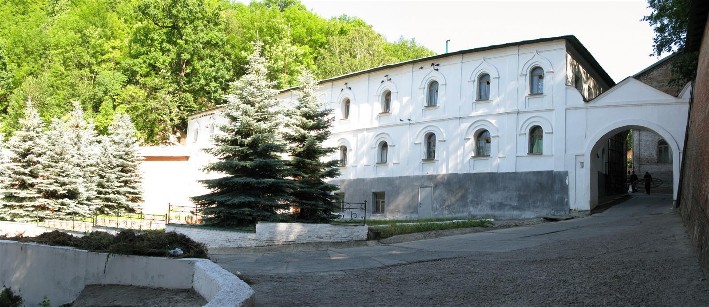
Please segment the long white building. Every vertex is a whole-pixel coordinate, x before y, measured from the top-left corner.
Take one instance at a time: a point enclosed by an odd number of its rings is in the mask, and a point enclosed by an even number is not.
[[[599,197],[612,192],[607,189],[609,182],[625,181],[624,137],[629,129],[644,129],[657,133],[665,140],[672,156],[674,188],[677,184],[688,109],[689,86],[675,96],[665,93],[631,77],[616,84],[581,43],[574,36],[561,36],[459,51],[380,67],[324,80],[319,83],[320,96],[334,112],[335,121],[332,136],[327,145],[339,148],[332,158],[341,160],[341,175],[332,180],[341,187],[338,193],[347,202],[368,202],[368,216],[375,218],[411,218],[473,216],[488,216],[504,218],[567,214],[571,210],[590,210],[598,204]],[[212,159],[201,150],[212,145],[211,137],[219,123],[224,123],[219,108],[192,115],[189,121],[186,146],[189,158],[184,167],[197,170]],[[192,188],[183,188],[190,196],[205,192],[191,175]],[[284,90],[278,95],[286,104],[295,99],[294,90]]]

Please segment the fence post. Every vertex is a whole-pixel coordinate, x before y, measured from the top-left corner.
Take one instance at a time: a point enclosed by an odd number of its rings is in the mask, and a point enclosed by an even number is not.
[[[364,225],[366,225],[367,208],[367,202],[365,199],[364,204]]]
[[[168,203],[168,212],[166,214],[166,225],[170,223],[170,217],[171,207],[171,203]]]

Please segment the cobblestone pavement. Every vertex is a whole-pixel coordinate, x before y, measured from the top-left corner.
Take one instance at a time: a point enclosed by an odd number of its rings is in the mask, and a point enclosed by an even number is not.
[[[319,246],[297,249],[244,250],[212,255],[216,262],[249,282],[256,292],[258,306],[549,306],[571,305],[588,306],[612,305],[617,306],[641,305],[646,306],[709,306],[709,284],[699,266],[696,254],[691,245],[678,213],[671,205],[671,197],[664,195],[637,195],[630,200],[600,213],[584,218],[429,239],[388,244],[371,242],[363,246]]]

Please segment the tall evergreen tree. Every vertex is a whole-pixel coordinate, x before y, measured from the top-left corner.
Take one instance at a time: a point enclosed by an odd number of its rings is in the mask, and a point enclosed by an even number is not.
[[[93,215],[98,206],[98,201],[96,193],[98,180],[97,173],[97,159],[98,153],[95,132],[92,125],[85,121],[81,105],[75,102],[73,111],[69,115],[67,122],[57,119],[53,120],[49,130],[45,135],[45,139],[48,149],[41,162],[42,166],[42,176],[47,180],[39,187],[50,208],[54,213],[54,217],[64,219],[79,217],[85,217]]]
[[[46,150],[46,146],[43,141],[43,125],[38,113],[30,100],[27,100],[24,118],[20,120],[20,130],[16,131],[7,144],[8,154],[2,170],[2,199],[0,199],[0,218],[8,220],[23,221],[30,221],[47,215],[49,207],[45,206],[36,187],[43,182],[40,175],[40,162]]]
[[[130,206],[124,207],[123,205],[127,203],[126,198],[120,191],[121,188],[119,180],[119,168],[117,159],[113,156],[112,152],[115,148],[107,136],[100,136],[98,141],[99,153],[97,157],[97,166],[100,170],[96,175],[97,179],[96,184],[96,193],[97,207],[96,212],[100,214],[113,214],[118,215],[127,209],[130,209]]]
[[[207,165],[206,170],[222,173],[225,177],[202,181],[212,192],[192,198],[200,209],[207,224],[226,226],[252,225],[258,221],[269,221],[278,220],[282,209],[288,209],[288,201],[293,185],[292,181],[287,179],[288,169],[282,157],[286,150],[285,146],[278,136],[279,123],[277,93],[272,82],[267,79],[266,61],[261,55],[261,44],[257,42],[254,53],[248,58],[247,73],[232,84],[223,115],[228,119],[229,123],[220,127],[223,133],[214,137],[215,147],[207,151],[221,160]]]
[[[81,202],[83,183],[83,172],[79,166],[78,156],[69,141],[69,129],[66,123],[59,119],[54,118],[51,123],[49,129],[44,136],[48,149],[41,162],[41,175],[46,181],[38,185],[44,199],[44,203],[52,213],[50,217],[64,219],[81,216],[89,216],[91,209]]]
[[[316,96],[316,82],[311,74],[306,73],[301,77],[302,87],[297,91],[298,101],[295,109],[290,112],[290,118],[284,138],[289,144],[289,152],[291,159],[289,163],[292,178],[296,181],[297,188],[292,193],[294,207],[299,209],[295,219],[310,222],[329,222],[334,216],[332,212],[334,208],[332,192],[339,188],[335,185],[329,184],[324,180],[339,175],[338,161],[327,161],[327,156],[337,149],[330,147],[323,147],[323,142],[330,137],[332,124],[331,114],[332,110],[326,109]]]
[[[135,129],[128,114],[116,113],[109,128],[109,135],[100,139],[100,152],[98,162],[99,168],[97,186],[98,212],[103,213],[112,213],[135,212],[139,209],[138,203],[142,201],[142,191],[141,184],[142,180],[139,168],[138,146]]]

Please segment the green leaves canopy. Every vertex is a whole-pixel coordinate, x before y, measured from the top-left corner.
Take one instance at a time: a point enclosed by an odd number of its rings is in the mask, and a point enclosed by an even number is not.
[[[305,71],[313,71],[316,78],[321,79],[385,64],[431,55],[431,51],[421,47],[412,40],[401,39],[394,43],[389,43],[362,20],[348,16],[327,20],[311,12],[297,0],[268,0],[247,5],[226,0],[7,0],[0,3],[0,117],[2,131],[9,135],[19,128],[26,100],[31,98],[45,124],[52,118],[61,117],[72,109],[68,101],[80,101],[88,119],[92,119],[101,133],[106,133],[114,113],[124,111],[131,116],[143,142],[152,144],[164,142],[178,131],[184,131],[188,115],[225,102],[224,97],[231,82],[244,74],[248,55],[253,54],[253,41],[263,41],[263,54],[267,59],[268,79],[275,82],[275,88],[288,88],[298,84],[298,76]]]

